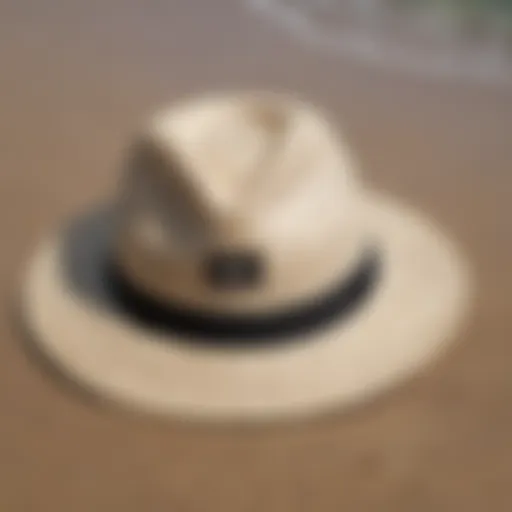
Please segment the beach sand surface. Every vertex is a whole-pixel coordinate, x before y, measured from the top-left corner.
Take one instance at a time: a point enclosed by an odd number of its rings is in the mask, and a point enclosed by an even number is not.
[[[512,199],[512,90],[457,84],[370,67],[310,48],[233,0],[144,1],[0,0],[0,315],[0,510],[8,512],[44,511],[105,512],[175,511],[252,512],[427,511],[504,512],[512,509],[512,309]],[[150,419],[99,407],[44,370],[27,349],[12,314],[12,302],[25,263],[40,238],[73,214],[114,194],[127,147],[144,117],[166,102],[207,90],[242,87],[295,91],[326,108],[351,143],[368,180],[427,211],[454,235],[472,262],[478,286],[472,315],[454,348],[439,363],[398,390],[358,410],[298,424],[256,428],[211,428]]]

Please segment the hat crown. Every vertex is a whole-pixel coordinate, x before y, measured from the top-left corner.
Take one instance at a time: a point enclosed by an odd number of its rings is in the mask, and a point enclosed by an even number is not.
[[[335,185],[336,197],[330,199],[339,203],[343,185],[350,181],[350,166],[342,163],[335,138],[329,125],[320,114],[294,100],[275,95],[265,94],[210,99],[163,112],[156,116],[144,137],[144,142],[137,161],[137,170],[146,176],[142,180],[155,181],[149,202],[168,193],[167,202],[175,202],[178,194],[181,207],[203,227],[209,238],[230,243],[249,235],[266,218],[273,216],[274,226],[278,215],[284,219],[288,207],[296,222],[301,222],[299,210],[315,210],[317,202],[324,205]]]
[[[325,117],[314,108],[286,95],[248,93],[205,98],[173,107],[156,115],[145,132],[132,167],[128,213],[119,236],[118,255],[125,270],[141,284],[159,295],[189,303],[233,307],[269,306],[311,294],[347,272],[357,263],[366,240],[360,208],[359,187],[354,177],[351,159]],[[252,289],[242,290],[243,300],[235,294],[219,296],[210,290],[204,279],[204,265],[211,255],[220,253],[244,255],[243,266],[257,259],[263,268],[264,284],[254,294]]]

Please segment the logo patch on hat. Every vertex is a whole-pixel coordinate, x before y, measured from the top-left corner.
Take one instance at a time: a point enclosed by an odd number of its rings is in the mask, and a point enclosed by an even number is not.
[[[252,251],[222,251],[210,255],[206,261],[205,270],[206,279],[211,287],[220,290],[242,290],[256,287],[262,281],[263,275],[263,266],[262,261],[258,254]]]

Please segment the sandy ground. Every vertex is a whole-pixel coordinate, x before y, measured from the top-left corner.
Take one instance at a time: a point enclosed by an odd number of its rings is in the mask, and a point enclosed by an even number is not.
[[[260,18],[251,15],[233,0],[146,1],[0,0],[0,231],[3,240],[0,262],[1,315],[0,320],[0,510],[11,511],[245,511],[455,511],[509,511],[512,506],[512,370],[512,321],[510,312],[512,241],[510,193],[512,189],[512,91],[456,86],[373,70],[307,49]],[[439,365],[393,394],[349,415],[329,417],[305,424],[259,429],[213,429],[155,421],[98,408],[49,375],[29,356],[13,318],[12,300],[25,259],[41,236],[71,213],[113,194],[127,143],[143,117],[163,102],[210,87],[220,87],[257,86],[296,90],[328,108],[343,126],[365,169],[367,178],[428,210],[459,238],[474,263],[479,287],[474,312],[456,347]]]

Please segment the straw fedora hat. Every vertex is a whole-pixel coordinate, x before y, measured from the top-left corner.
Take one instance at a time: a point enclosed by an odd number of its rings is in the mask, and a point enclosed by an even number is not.
[[[469,268],[453,243],[425,216],[362,183],[354,160],[331,121],[315,107],[287,94],[241,92],[202,97],[179,103],[155,114],[136,141],[119,192],[111,204],[80,217],[45,241],[29,264],[23,294],[23,315],[39,348],[68,376],[103,398],[143,411],[198,418],[243,420],[298,416],[359,403],[412,375],[435,356],[456,333],[468,307]]]

